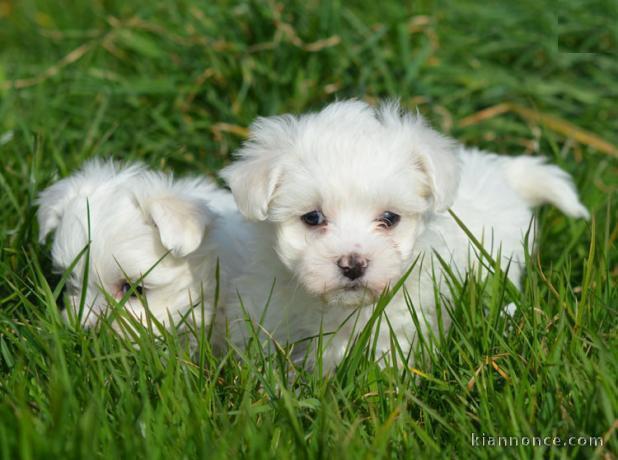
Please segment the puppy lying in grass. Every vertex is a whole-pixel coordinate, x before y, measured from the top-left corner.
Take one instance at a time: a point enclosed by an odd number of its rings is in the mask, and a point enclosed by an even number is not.
[[[259,119],[251,126],[249,139],[237,153],[238,160],[222,171],[233,193],[240,211],[255,223],[250,233],[255,244],[248,257],[251,263],[246,272],[232,283],[239,292],[238,300],[232,296],[224,308],[233,338],[238,344],[248,339],[245,317],[261,325],[253,330],[280,343],[296,343],[296,357],[313,363],[315,353],[306,353],[307,339],[321,335],[321,367],[327,371],[337,365],[354,339],[373,320],[374,304],[390,287],[392,299],[383,308],[385,318],[375,323],[377,359],[407,363],[419,332],[436,331],[441,316],[434,286],[438,287],[439,297],[448,298],[450,294],[443,268],[461,277],[478,264],[478,252],[496,258],[510,280],[518,287],[524,256],[524,237],[533,242],[532,207],[550,202],[571,217],[589,218],[567,173],[540,158],[499,156],[465,148],[430,128],[419,115],[403,113],[397,105],[389,102],[376,109],[360,101],[335,102],[321,111],[300,116],[286,115]],[[392,289],[412,266],[402,288]],[[457,222],[449,210],[468,227],[469,235]],[[444,325],[448,327],[448,315],[444,315]],[[391,349],[395,338],[398,350]]]
[[[219,189],[205,178],[173,179],[170,175],[152,171],[139,164],[123,166],[111,161],[95,161],[88,162],[79,172],[52,185],[40,194],[38,216],[41,241],[53,232],[52,259],[56,270],[70,273],[67,281],[68,299],[65,317],[77,318],[83,326],[93,326],[100,317],[110,313],[110,306],[122,307],[145,325],[149,319],[146,310],[150,312],[150,317],[164,325],[181,322],[196,315],[208,325],[213,315],[217,277],[217,261],[221,260],[220,279],[225,280],[245,264],[243,252],[237,250],[239,242],[244,240],[242,221],[230,193]]]

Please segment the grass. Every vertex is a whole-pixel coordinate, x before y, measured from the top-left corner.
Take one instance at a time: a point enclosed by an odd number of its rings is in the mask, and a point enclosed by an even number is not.
[[[618,122],[616,2],[563,0],[558,8],[548,2],[417,1],[405,7],[403,2],[277,2],[115,1],[0,0],[0,457],[5,458],[404,458],[421,457],[616,458],[618,398],[616,388],[618,369],[616,211]],[[417,107],[440,129],[469,144],[507,154],[544,154],[572,174],[594,219],[590,222],[572,221],[550,207],[539,212],[539,251],[530,256],[517,313],[512,320],[498,315],[506,285],[498,274],[483,283],[471,278],[457,289],[450,332],[410,370],[380,370],[364,356],[371,343],[357,344],[337,373],[327,378],[304,371],[289,380],[283,356],[264,358],[255,344],[238,357],[214,358],[205,345],[198,360],[191,360],[182,339],[171,333],[157,339],[146,329],[137,331],[137,348],[108,330],[78,331],[58,321],[56,280],[51,276],[48,247],[37,244],[33,200],[54,177],[68,175],[93,155],[138,160],[169,171],[213,174],[230,159],[254,116],[317,108],[334,99],[352,96],[367,98],[399,97],[407,108]],[[473,447],[471,434],[520,436],[602,436],[603,447]]]

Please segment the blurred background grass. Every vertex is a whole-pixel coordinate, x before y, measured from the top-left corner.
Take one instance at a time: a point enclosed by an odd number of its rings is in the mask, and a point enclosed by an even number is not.
[[[7,402],[0,404],[0,451],[4,456],[83,455],[90,446],[98,446],[97,456],[134,455],[155,457],[181,453],[182,438],[191,446],[206,431],[202,446],[224,444],[218,454],[324,456],[333,448],[340,456],[354,458],[355,454],[396,456],[406,452],[451,456],[461,453],[470,429],[483,430],[558,430],[612,436],[616,427],[616,279],[618,272],[616,202],[618,141],[618,4],[615,0],[488,2],[464,0],[382,1],[230,1],[0,0],[0,319],[1,393]],[[477,366],[461,357],[433,368],[434,387],[407,396],[417,407],[403,422],[389,418],[401,400],[389,392],[378,409],[361,397],[362,392],[385,391],[378,383],[359,384],[354,402],[346,391],[309,385],[299,411],[320,408],[321,416],[304,415],[301,424],[312,446],[306,450],[288,405],[277,406],[271,420],[265,421],[246,402],[257,397],[256,377],[228,370],[229,382],[245,382],[246,388],[228,386],[225,398],[197,386],[198,395],[182,393],[196,388],[194,379],[182,392],[172,386],[186,377],[181,362],[167,375],[152,356],[131,356],[138,363],[133,370],[123,361],[104,370],[124,377],[120,389],[135,393],[135,399],[125,396],[93,397],[92,392],[106,392],[105,377],[81,367],[79,339],[32,319],[53,302],[43,296],[49,262],[36,243],[32,204],[37,192],[54,177],[68,175],[93,155],[137,160],[178,173],[216,173],[245,136],[247,126],[256,116],[317,109],[336,98],[356,97],[374,101],[384,97],[399,97],[405,107],[420,110],[437,128],[469,144],[505,154],[544,154],[572,174],[595,218],[595,234],[583,223],[573,224],[551,208],[541,212],[541,262],[527,282],[527,300],[551,316],[575,309],[577,295],[587,288],[592,309],[586,325],[564,323],[545,338],[561,346],[545,356],[547,342],[536,341],[537,325],[532,324],[513,339],[512,349],[532,359],[535,378],[524,376],[510,386],[487,386],[472,400],[459,398],[467,379],[449,379],[450,372],[474,373]],[[144,449],[135,420],[154,410],[148,402],[154,390],[175,400],[151,429],[160,441],[149,439],[153,450]],[[613,455],[609,450],[535,451],[540,455]],[[480,338],[473,354],[502,349]],[[193,411],[201,403],[210,423]],[[543,278],[560,291],[557,300]],[[87,383],[94,374],[102,379],[99,385]],[[63,353],[44,352],[51,343]],[[68,397],[64,384],[77,387]],[[590,242],[596,241],[597,253],[590,253]],[[142,375],[161,377],[154,384]],[[192,418],[201,428],[189,429]],[[73,430],[86,438],[72,438]]]
[[[65,169],[81,163],[85,157],[98,154],[141,157],[151,162],[170,162],[178,168],[217,169],[238,144],[241,131],[256,116],[318,108],[337,97],[400,97],[406,106],[419,107],[439,128],[468,142],[506,152],[539,150],[538,141],[542,136],[535,123],[508,114],[473,127],[458,128],[460,119],[507,100],[572,122],[616,144],[616,2],[562,2],[557,10],[537,1],[497,2],[482,6],[470,1],[403,2],[215,2],[75,1],[68,4],[59,1],[3,0],[0,15],[2,130],[41,135],[46,148]],[[11,91],[13,79],[20,89]]]

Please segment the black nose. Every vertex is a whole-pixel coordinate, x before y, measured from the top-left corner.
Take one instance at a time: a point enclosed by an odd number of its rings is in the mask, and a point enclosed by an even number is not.
[[[368,264],[368,260],[366,258],[355,253],[353,253],[342,257],[336,262],[341,271],[343,275],[351,280],[354,280],[361,277],[365,272],[367,268]]]

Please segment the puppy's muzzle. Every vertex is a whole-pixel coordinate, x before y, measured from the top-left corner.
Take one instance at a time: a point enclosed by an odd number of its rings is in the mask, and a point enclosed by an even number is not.
[[[369,262],[368,259],[356,253],[352,253],[338,259],[337,266],[340,268],[342,275],[351,280],[354,280],[363,276],[367,268]]]

